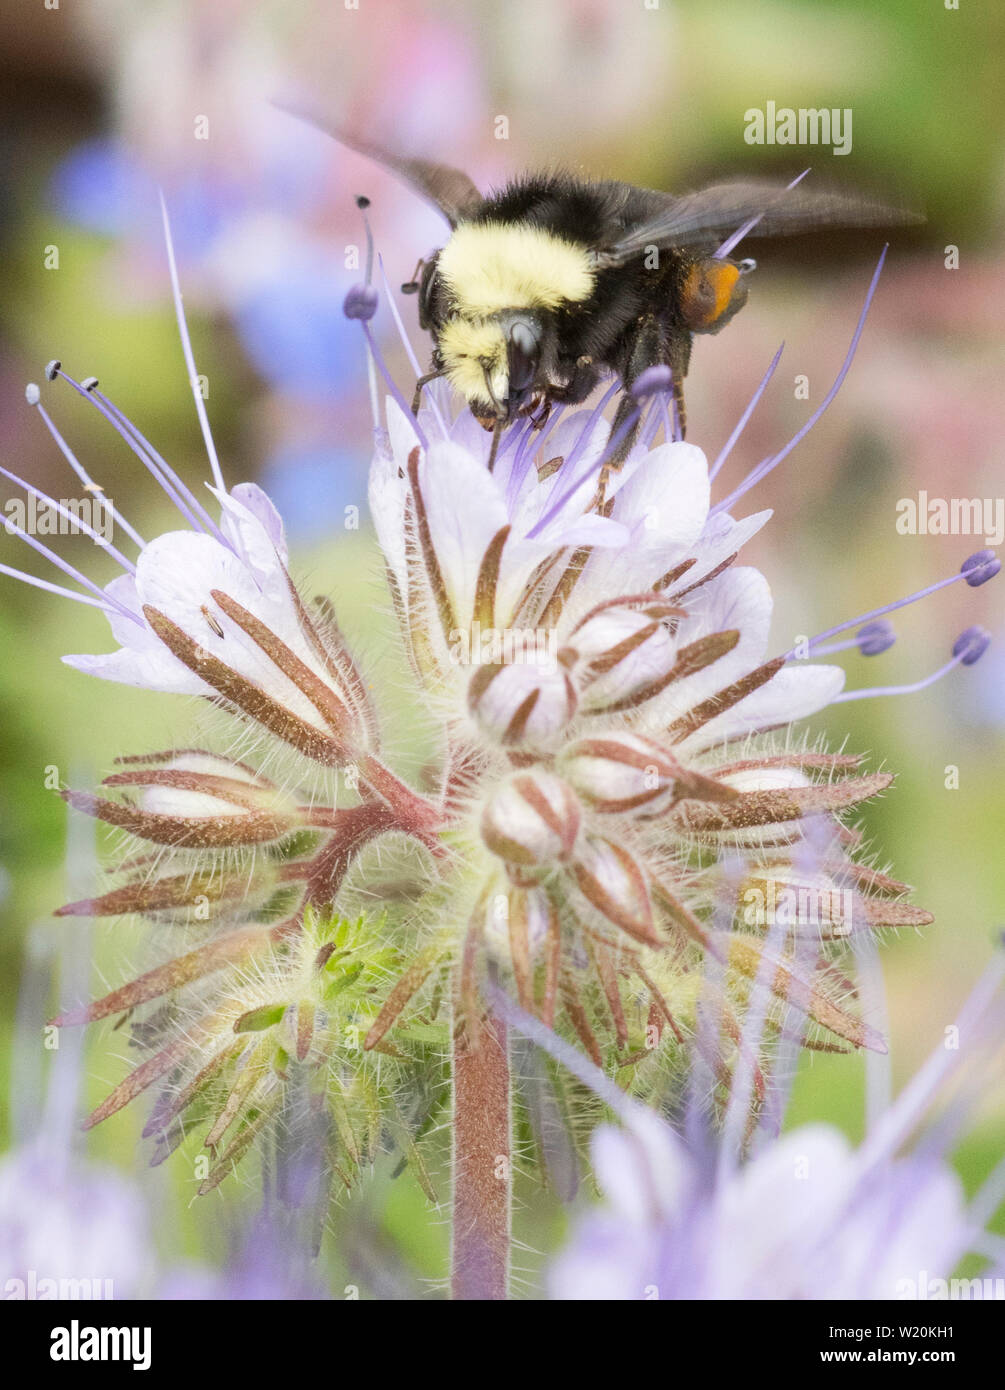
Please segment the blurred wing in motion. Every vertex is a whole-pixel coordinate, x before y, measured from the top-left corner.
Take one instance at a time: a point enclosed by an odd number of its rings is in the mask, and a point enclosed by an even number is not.
[[[654,203],[663,202],[653,214],[609,246],[596,252],[596,264],[601,268],[621,266],[641,254],[650,246],[661,248],[693,246],[716,241],[755,216],[760,219],[749,235],[754,237],[792,234],[824,227],[861,227],[917,224],[925,219],[903,208],[885,206],[862,198],[833,191],[791,188],[769,181],[754,180],[717,185],[681,197],[651,193]]]
[[[483,203],[483,196],[468,176],[461,170],[431,161],[394,154],[345,130],[334,121],[320,115],[298,101],[283,99],[273,103],[276,107],[324,132],[346,147],[371,159],[396,173],[423,197],[437,208],[452,228],[461,220],[474,214]]]

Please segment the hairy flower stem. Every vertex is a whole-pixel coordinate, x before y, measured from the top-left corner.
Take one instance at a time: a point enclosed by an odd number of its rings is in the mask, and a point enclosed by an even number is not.
[[[442,818],[438,809],[427,800],[415,792],[372,754],[364,754],[360,759],[359,765],[361,775],[367,784],[394,812],[398,825],[402,830],[415,836],[432,848],[437,848],[436,833],[442,826]]]
[[[491,1015],[482,1020],[475,1043],[469,1028],[455,1033],[453,1053],[454,1114],[453,1120],[454,1174],[452,1236],[452,1295],[455,1300],[503,1300],[507,1297],[510,1236],[511,1167],[510,1105],[510,1080],[506,1024]]]
[[[315,815],[315,823],[338,831],[315,858],[306,865],[294,864],[289,866],[291,878],[307,876],[307,902],[320,907],[332,907],[347,871],[359,851],[374,838],[396,824],[393,812],[382,803],[370,802],[347,810],[319,812]]]

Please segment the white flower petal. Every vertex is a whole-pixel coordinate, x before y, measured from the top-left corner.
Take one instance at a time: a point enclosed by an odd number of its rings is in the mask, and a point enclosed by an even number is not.
[[[236,551],[241,562],[254,576],[260,586],[277,591],[288,586],[285,575],[285,543],[282,536],[282,524],[265,493],[259,489],[256,502],[259,506],[263,498],[275,516],[266,515],[268,527],[256,512],[229,494],[214,488],[210,488],[221,504],[221,531]],[[278,551],[269,527],[274,531],[277,523],[283,550]]]
[[[477,581],[482,559],[492,539],[508,522],[505,505],[497,482],[481,463],[453,442],[434,444],[420,461],[418,477],[433,549],[458,623],[465,626],[471,621]]]
[[[808,1255],[831,1227],[852,1183],[851,1148],[844,1136],[828,1125],[807,1125],[766,1145],[757,1157],[721,1188],[711,1242],[709,1280],[718,1297],[749,1297],[777,1275],[777,1297],[796,1296],[799,1290],[784,1287],[784,1272],[805,1269]]]
[[[681,744],[682,751],[691,751],[746,734],[758,728],[790,723],[810,716],[827,707],[841,690],[845,681],[845,673],[842,668],[830,665],[785,666],[769,681],[730,709],[715,717]]]
[[[694,445],[677,442],[662,445],[645,455],[619,486],[615,477],[614,517],[625,524],[632,533],[633,545],[651,551],[670,553],[672,557],[663,572],[674,562],[673,550],[693,546],[705,526],[709,505],[709,488],[707,462],[704,453]]]
[[[83,673],[114,682],[165,693],[203,695],[209,693],[206,684],[176,660],[151,632],[161,651],[157,653],[123,647],[109,654],[64,655],[61,659],[63,663]]]
[[[269,496],[257,484],[245,482],[237,485],[230,490],[230,498],[239,503],[256,518],[261,525],[284,565],[288,563],[288,552],[283,521],[281,515]]]
[[[641,1111],[641,1106],[632,1116],[629,1128],[621,1130],[609,1125],[600,1126],[595,1132],[591,1144],[595,1172],[605,1195],[617,1211],[629,1222],[641,1224],[674,1216],[691,1182],[686,1156],[679,1141],[667,1125],[658,1116]]]
[[[392,395],[385,398],[385,416],[391,453],[398,467],[407,474],[408,459],[413,449],[421,445],[412,415],[404,412]]]
[[[408,492],[408,482],[396,456],[387,457],[377,450],[372,460],[368,483],[368,505],[382,552],[402,597],[406,595],[408,590],[404,522]]]
[[[760,664],[767,642],[772,610],[772,598],[766,579],[759,571],[749,567],[732,567],[684,600],[689,616],[681,621],[677,635],[678,651],[707,635],[737,629],[741,636],[733,649],[696,673],[671,684],[663,695],[645,707],[646,722],[662,728]]]
[[[743,545],[763,528],[773,514],[770,508],[737,521],[724,513],[709,517],[698,540],[690,550],[697,562],[680,578],[679,585],[686,588],[696,583],[712,572],[730,556],[740,551]]]

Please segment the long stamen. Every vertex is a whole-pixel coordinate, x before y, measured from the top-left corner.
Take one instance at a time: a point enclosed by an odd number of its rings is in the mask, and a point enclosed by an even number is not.
[[[107,613],[116,611],[112,603],[107,600],[102,601],[90,596],[81,594],[62,586],[4,564],[0,563],[0,573],[7,575],[29,585],[84,604],[98,608]]]
[[[836,378],[820,405],[781,451],[762,460],[736,489],[711,509],[712,515],[727,510],[741,497],[783,461],[813,427],[833,400],[844,381],[853,360],[878,283],[889,247],[885,245],[871,280],[847,354]]]
[[[964,561],[958,573],[937,581],[902,599],[887,604],[826,629],[811,639],[809,645],[811,650],[819,643],[842,632],[883,617],[887,614],[912,604],[962,579],[971,587],[978,587],[997,575],[1000,570],[1000,562],[991,550],[984,549],[973,554]],[[786,655],[786,659],[792,659],[798,649],[793,647]]]
[[[639,442],[647,451],[654,447],[655,439],[663,422],[660,411],[652,408],[644,422],[640,427],[639,434]]]
[[[548,497],[549,516],[558,496],[564,478],[568,476],[588,446],[605,408],[613,396],[621,387],[620,379],[616,376],[589,416],[575,444],[569,453],[562,468],[558,470]],[[559,508],[564,504],[564,500],[557,504]]]
[[[737,442],[777,368],[785,345],[784,341],[780,345],[759,385],[709,472],[709,481],[714,480]]]
[[[379,297],[371,282],[374,257],[374,242],[366,210],[369,205],[369,198],[361,196],[356,199],[357,205],[363,215],[367,246],[367,257],[364,283],[351,287],[343,300],[343,312],[347,318],[360,322],[368,350],[368,365],[370,392],[375,438],[379,441],[383,435],[374,368],[379,370],[387,388],[410,424],[422,448],[428,449],[428,440],[403,398],[378,349],[370,327],[370,322],[377,310]]]
[[[588,418],[575,445],[568,455],[563,473],[574,467],[589,444],[594,432],[603,413],[611,399],[621,386],[620,379],[616,377],[599,401]]]
[[[951,660],[930,675],[915,682],[898,686],[876,687],[841,693],[834,697],[832,704],[879,696],[909,694],[925,689],[935,683],[959,665],[970,666],[976,663],[988,648],[991,640],[990,634],[980,627],[971,627],[960,634],[953,646]]]
[[[188,523],[196,530],[211,531],[223,542],[224,538],[210,516],[174,471],[125,416],[99,389],[93,378],[80,383],[63,370],[60,362],[56,359],[46,367],[46,377],[51,380],[57,377],[72,387],[77,393],[90,402],[119,435],[148,471]]]
[[[511,510],[515,507],[520,491],[536,456],[540,455],[547,440],[565,414],[566,406],[562,404],[552,409],[551,414],[536,438],[533,426],[529,429],[521,442],[512,466],[507,486],[507,505]]]
[[[656,398],[657,409],[653,411],[657,416],[658,424],[662,425],[665,442],[677,441],[678,433],[677,415],[676,404],[673,409],[674,421],[671,425],[671,417],[668,405],[668,393],[660,392]]]
[[[109,541],[104,538],[87,523],[78,517],[60,502],[43,492],[5,468],[0,467],[0,474],[31,495],[51,507],[61,516],[98,544],[119,563],[121,567],[131,574],[136,575],[136,566]]]
[[[196,495],[139,429],[106,394],[95,387],[90,394],[98,404],[103,405],[113,418],[113,423],[119,423],[127,432],[131,445],[144,449],[159,467],[166,481],[170,484],[186,499],[202,520],[204,529],[208,528],[222,541],[227,542],[215,521]]]
[[[104,495],[104,491],[91,477],[72,451],[39,399],[39,392],[36,383],[30,383],[26,389],[26,398],[29,404],[35,407],[49,432],[73,471],[88,491],[94,494],[96,499],[103,510],[112,520],[113,524],[118,524],[141,549],[147,544],[136,529],[123,517],[117,511],[113,503]]]
[[[388,280],[382,256],[378,254],[377,259],[379,265],[387,302],[394,320],[396,328],[413,372],[417,378],[423,374],[417,357],[412,347]],[[428,397],[430,406],[445,440],[449,436],[448,430],[434,395],[430,393]]]
[[[428,448],[428,441],[416,418],[412,414],[387,367],[381,354],[378,349],[367,320],[361,319],[362,329],[373,361],[379,370],[389,391],[413,429],[420,444],[424,450]]]
[[[516,493],[526,473],[527,459],[530,444],[535,432],[534,420],[528,418],[522,431],[511,468],[508,487],[508,495],[515,497],[513,485],[516,478]],[[539,432],[538,441],[539,447],[544,435],[544,431]]]
[[[620,444],[636,426],[643,409],[642,405],[636,404],[609,442],[600,459],[589,466],[568,486],[558,499],[550,504],[543,515],[528,533],[528,538],[535,539],[558,514],[584,483],[601,471]],[[560,477],[564,476],[568,471],[567,467],[560,471]]]
[[[532,423],[529,419],[526,423],[519,419],[511,425],[504,427],[500,433],[499,446],[495,453],[495,466],[513,450],[517,454],[529,430],[533,429]]]
[[[613,436],[609,438],[600,459],[583,471],[556,500],[555,495],[591,435],[593,423],[621,383],[617,378],[598,404],[565,465],[558,473],[550,495],[548,509],[527,535],[534,539],[561,510],[583,484],[605,467],[622,442],[636,427],[650,399],[673,385],[669,367],[656,366],[643,371],[632,387],[630,393],[635,405]]]
[[[378,305],[378,295],[371,282],[374,253],[374,243],[367,211],[370,200],[365,196],[357,196],[356,203],[362,215],[367,248],[364,283],[350,288],[343,301],[343,312],[347,318],[360,320],[364,327],[376,312]],[[386,432],[383,425],[378,392],[375,358],[368,334],[364,330],[364,337],[367,343],[366,359],[368,387],[375,444],[379,450],[386,451],[387,445]]]
[[[503,430],[499,439],[498,447],[494,448],[490,446],[493,460],[492,467],[487,470],[492,471],[498,468],[499,463],[512,452],[514,457],[507,476],[511,478],[522,448],[526,441],[529,433],[533,428],[532,420],[520,417]]]
[[[877,656],[889,649],[896,642],[896,635],[891,625],[881,620],[864,626],[851,638],[821,646],[816,645],[818,639],[814,639],[810,642],[809,647],[814,658],[838,653],[842,651],[857,648],[863,656]]]
[[[29,546],[68,576],[88,589],[100,602],[102,606],[112,606],[123,615],[143,628],[144,622],[122,602],[102,589],[81,572],[64,560],[55,552],[24,530],[8,519],[4,524],[7,531],[25,541]]]
[[[714,258],[725,258],[744,237],[748,235],[762,219],[768,209],[767,208],[742,224],[740,228],[725,241],[714,254]],[[795,187],[809,174],[810,169],[808,168],[789,183],[781,196]]]
[[[215,483],[220,490],[227,491],[222,474],[203,399],[198,388],[198,376],[184,309],[165,198],[162,191],[159,196],[177,322],[194,402]]]

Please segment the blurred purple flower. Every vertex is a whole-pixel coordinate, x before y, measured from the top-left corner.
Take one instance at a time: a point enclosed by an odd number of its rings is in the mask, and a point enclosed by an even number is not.
[[[1005,1019],[1001,990],[1005,961],[999,956],[976,987],[947,1038],[893,1104],[877,1118],[857,1150],[836,1129],[822,1124],[806,1125],[776,1140],[755,1139],[748,1162],[734,1165],[724,1144],[704,1134],[697,1143],[690,1123],[686,1141],[665,1122],[629,1102],[622,1108],[625,1128],[602,1127],[594,1136],[592,1156],[606,1202],[581,1220],[569,1245],[551,1266],[550,1292],[557,1299],[864,1299],[948,1297],[941,1289],[965,1254],[977,1252],[993,1261],[985,1277],[1001,1278],[1005,1265],[1002,1243],[984,1230],[1005,1194],[1005,1163],[999,1167],[970,1204],[946,1156],[957,1140],[965,1111],[988,1086]],[[906,1156],[897,1156],[933,1106],[949,1099],[949,1087],[962,1076],[962,1089]]]
[[[280,449],[267,466],[262,479],[263,485],[282,516],[289,532],[304,543],[331,537],[332,530],[341,525],[345,507],[356,503],[365,484],[365,474],[357,453],[323,444],[303,446],[290,445]]]
[[[365,378],[365,358],[359,349],[358,336],[342,309],[347,283],[319,274],[308,262],[295,261],[285,276],[262,283],[235,306],[235,325],[247,356],[261,376],[275,387],[294,395],[334,396],[355,389]]]
[[[78,145],[56,169],[49,192],[55,209],[66,219],[98,235],[120,238],[158,237],[160,224],[157,215],[157,181],[152,172],[116,140],[101,138]],[[229,218],[241,211],[239,197],[218,181],[211,182],[195,173],[175,183],[172,189],[172,217],[179,256],[191,259],[205,254]]]
[[[21,1147],[0,1160],[0,1288],[5,1298],[142,1297],[153,1265],[147,1205],[138,1187],[113,1168],[90,1164],[39,1142]],[[91,1294],[80,1291],[86,1284]]]
[[[205,1266],[187,1265],[176,1267],[160,1283],[156,1295],[159,1300],[176,1301],[206,1300],[225,1301],[322,1300],[330,1296],[309,1253],[270,1215],[263,1212],[251,1226],[245,1237],[221,1270],[214,1270]]]
[[[52,1052],[47,1074],[43,1077],[41,1028],[54,975],[61,974],[63,994],[85,986],[90,954],[86,937],[72,942],[61,936],[58,950],[39,927],[29,935],[19,996],[11,1078],[12,1149],[0,1160],[0,1296],[5,1299],[132,1298],[145,1296],[155,1267],[147,1201],[138,1184],[117,1169],[86,1161],[79,1151],[76,1125],[83,1057],[78,1043]],[[73,827],[69,858],[78,876],[90,850],[81,837],[91,833]]]

